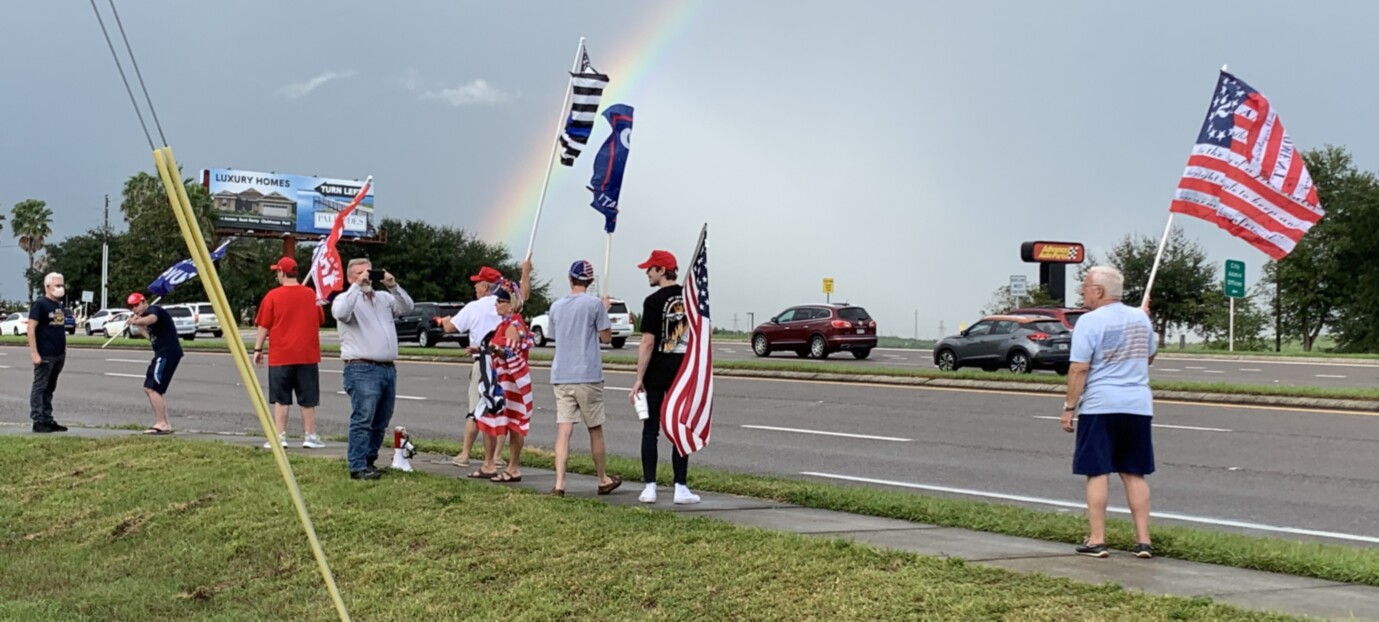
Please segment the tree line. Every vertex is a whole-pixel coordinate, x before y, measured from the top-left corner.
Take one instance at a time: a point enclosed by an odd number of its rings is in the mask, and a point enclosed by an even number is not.
[[[1372,172],[1359,170],[1349,152],[1342,147],[1328,146],[1303,153],[1326,214],[1285,259],[1267,263],[1259,280],[1244,299],[1236,300],[1235,348],[1247,350],[1281,350],[1283,342],[1298,343],[1305,352],[1315,350],[1322,335],[1331,336],[1338,352],[1379,352],[1379,250],[1379,178]],[[1175,227],[1170,233],[1155,284],[1152,303],[1154,324],[1162,345],[1168,331],[1200,334],[1211,347],[1226,348],[1229,328],[1229,307],[1219,262],[1210,260],[1201,244]],[[1101,264],[1117,267],[1125,276],[1125,302],[1140,304],[1159,242],[1157,237],[1131,234],[1125,237],[1102,257],[1091,257],[1077,270],[1078,283],[1090,266]],[[1049,302],[1045,294],[1038,299],[1010,297],[1007,287],[999,288],[984,313]],[[1075,292],[1076,282],[1070,282],[1069,289]]]
[[[101,248],[108,235],[110,306],[119,307],[129,292],[142,291],[167,268],[190,256],[160,180],[142,171],[125,181],[118,206],[125,226],[123,231],[107,231],[100,227],[50,243],[52,211],[40,200],[26,200],[13,207],[10,219],[11,230],[30,257],[25,274],[30,294],[41,291],[42,276],[50,271],[64,274],[70,304],[78,302],[82,290],[99,292],[101,283]],[[382,219],[379,228],[386,242],[369,244],[344,240],[337,246],[343,261],[367,256],[377,268],[393,272],[415,301],[471,301],[475,290],[468,278],[483,266],[491,266],[516,280],[520,267],[504,246],[485,241],[462,229],[414,220]],[[217,268],[230,304],[244,318],[251,317],[263,295],[276,285],[269,268],[284,252],[282,239],[234,239]],[[212,200],[205,188],[191,179],[183,181],[203,235],[212,249],[224,240],[213,231]],[[162,301],[169,304],[204,301],[208,299],[199,278],[185,283]],[[534,280],[532,296],[522,313],[531,317],[545,312],[550,305],[549,284]],[[313,244],[299,243],[293,254],[304,276],[310,264]]]

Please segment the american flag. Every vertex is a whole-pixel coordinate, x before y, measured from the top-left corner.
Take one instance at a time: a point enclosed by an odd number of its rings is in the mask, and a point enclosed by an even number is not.
[[[495,335],[505,335],[509,326],[516,326],[520,335],[516,344],[504,344],[504,353],[490,355],[489,359],[493,372],[490,382],[496,379],[496,390],[501,392],[502,399],[490,399],[493,412],[476,414],[476,424],[487,434],[500,435],[513,431],[525,437],[529,430],[530,418],[534,408],[531,390],[531,374],[527,359],[530,349],[534,344],[529,332],[520,320],[508,318],[495,331]]]
[[[559,161],[566,166],[573,166],[575,160],[582,152],[591,134],[603,91],[609,83],[609,77],[593,68],[586,49],[581,48],[580,68],[578,73],[571,73],[571,105],[564,131],[558,140],[562,148]]]
[[[690,278],[684,289],[684,296],[688,345],[681,367],[664,402],[661,423],[663,431],[681,455],[687,456],[706,446],[710,437],[713,385],[710,305],[706,250],[707,242],[707,224],[702,230],[691,264]]]
[[[1172,212],[1193,216],[1213,223],[1278,260],[1289,254],[1301,239],[1325,214],[1303,159],[1267,99],[1260,93],[1229,73],[1222,71],[1209,110],[1170,208]]]
[[[343,232],[346,220],[369,192],[373,183],[370,175],[350,203],[337,214],[330,233],[314,248],[309,274],[315,284],[318,305],[325,305],[332,294],[343,290],[346,277],[336,246]]]

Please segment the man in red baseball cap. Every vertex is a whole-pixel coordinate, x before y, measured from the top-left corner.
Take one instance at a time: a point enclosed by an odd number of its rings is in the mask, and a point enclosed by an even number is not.
[[[255,321],[257,328],[254,352],[255,366],[263,366],[265,341],[271,341],[271,350],[267,352],[269,368],[269,401],[273,406],[278,441],[283,447],[287,447],[286,426],[294,395],[302,413],[305,436],[302,444],[303,448],[316,449],[326,447],[316,433],[315,410],[319,403],[320,328],[324,322],[323,307],[317,305],[314,291],[298,283],[298,263],[291,257],[283,257],[270,267],[279,285],[263,297]]]
[[[150,435],[172,434],[173,430],[167,414],[166,394],[183,355],[179,333],[171,315],[160,306],[154,306],[138,291],[127,296],[126,305],[133,314],[127,325],[138,327],[149,338],[154,355],[146,373],[144,388],[154,415],[155,423],[144,432]]]
[[[688,344],[689,335],[682,286],[677,283],[678,263],[674,255],[665,250],[654,250],[648,259],[637,267],[645,270],[649,285],[657,290],[645,299],[640,322],[642,337],[638,352],[637,375],[629,399],[635,404],[643,393],[649,415],[643,422],[642,447],[643,481],[647,482],[639,500],[644,503],[657,502],[656,477],[658,458],[658,443],[661,426],[660,416],[666,395],[680,369]],[[672,461],[675,504],[695,504],[701,501],[687,486],[688,457],[672,451]]]

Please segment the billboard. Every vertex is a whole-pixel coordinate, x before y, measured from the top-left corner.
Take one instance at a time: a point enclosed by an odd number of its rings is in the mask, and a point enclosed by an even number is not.
[[[360,181],[226,169],[202,170],[202,183],[210,193],[215,228],[319,235],[329,235],[337,214],[345,208],[364,184]],[[377,238],[377,222],[374,210],[374,191],[373,187],[346,221],[343,238]]]
[[[1065,263],[1078,264],[1083,262],[1085,258],[1085,248],[1081,243],[1034,241],[1023,243],[1021,247],[1021,258],[1023,262],[1038,263]]]

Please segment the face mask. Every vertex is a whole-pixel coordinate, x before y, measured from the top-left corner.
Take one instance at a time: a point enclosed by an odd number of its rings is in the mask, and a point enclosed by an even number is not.
[[[56,298],[63,298],[65,295],[65,286],[55,286],[53,289],[53,293]]]

